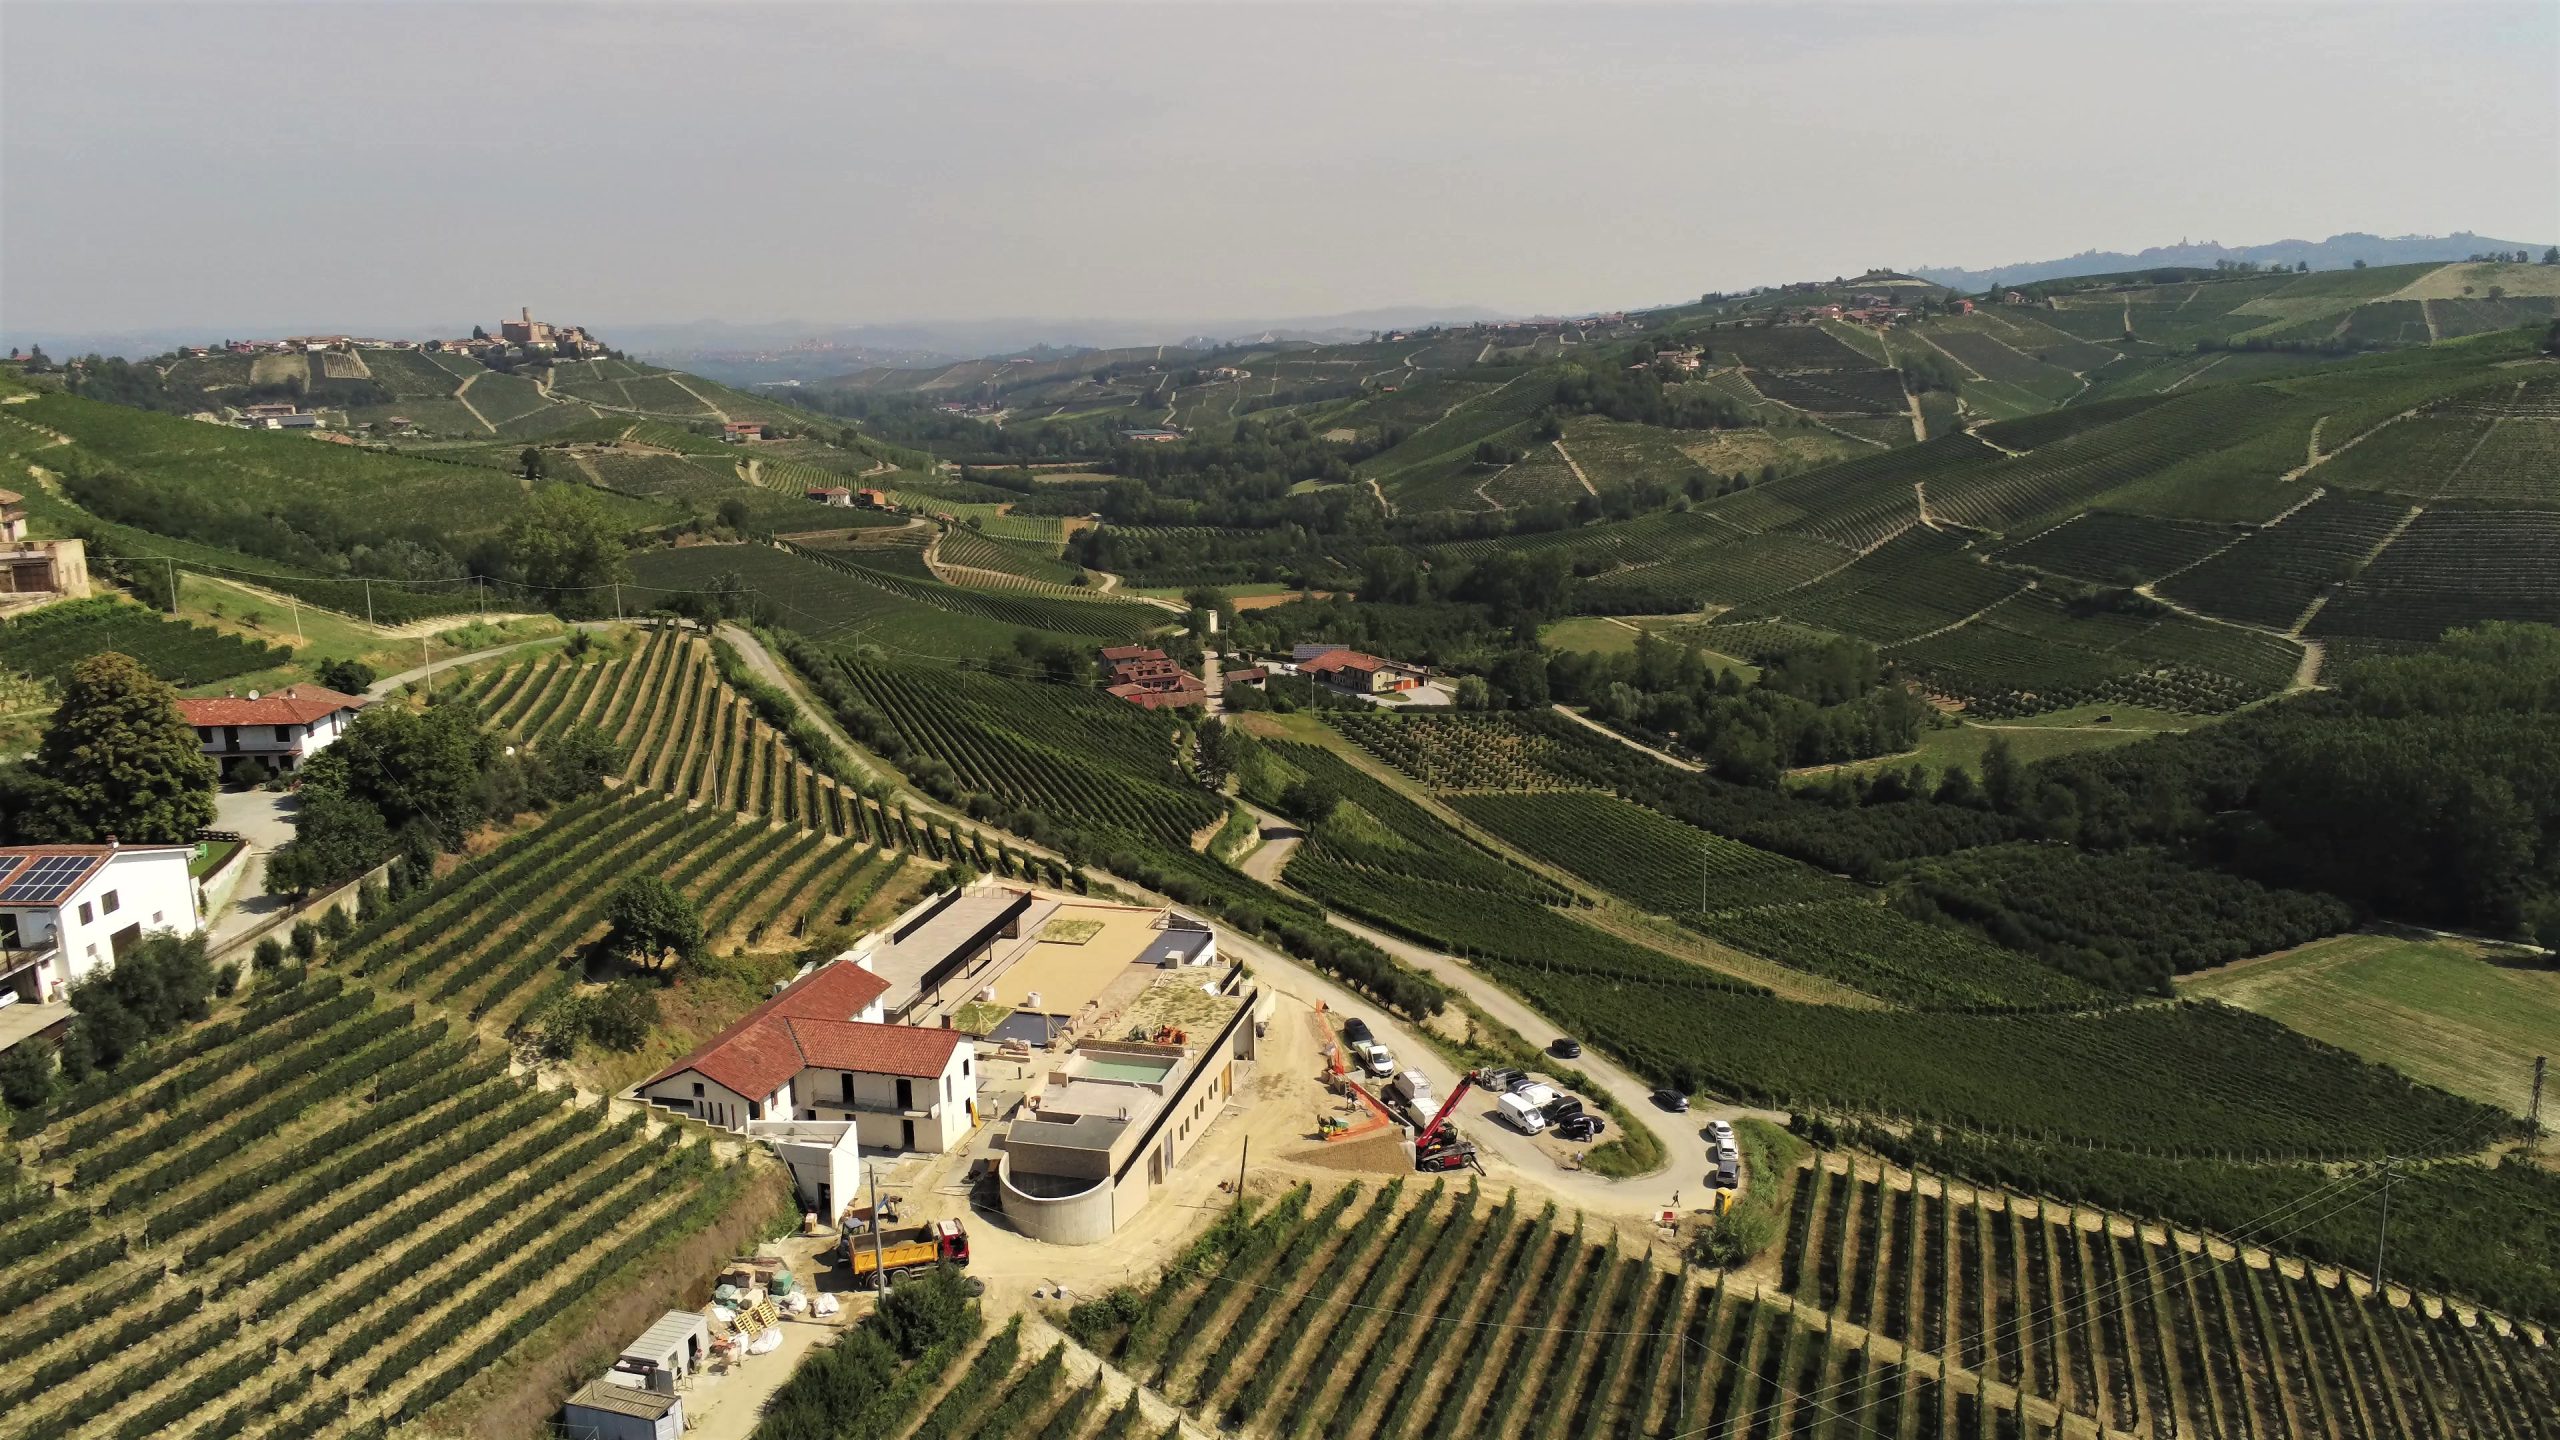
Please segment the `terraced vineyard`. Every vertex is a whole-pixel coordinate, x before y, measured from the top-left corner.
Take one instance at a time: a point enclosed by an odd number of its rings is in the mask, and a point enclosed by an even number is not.
[[[985,871],[1062,884],[1060,868],[1003,846],[991,850],[977,837],[903,807],[887,807],[810,764],[790,737],[777,730],[721,675],[708,643],[670,628],[652,632],[629,653],[581,660],[559,653],[490,668],[475,676],[465,692],[496,726],[538,751],[571,725],[588,725],[611,737],[625,754],[622,783],[705,808],[772,823],[774,836],[804,832],[805,858],[823,853],[840,861],[849,876],[870,867],[875,857],[854,858],[831,841],[895,852],[878,858],[886,867],[861,889],[893,877],[910,856],[938,863],[960,858]],[[807,896],[778,896],[756,935],[797,935],[811,925],[828,923],[829,905],[851,891],[825,885]]]
[[[431,1413],[504,1364],[558,1346],[605,1302],[644,1284],[657,1257],[716,1226],[752,1228],[785,1202],[770,1178],[746,1167],[714,1166],[707,1144],[636,1119],[621,1121],[507,1074],[507,1055],[414,1001],[400,1002],[358,979],[330,973],[262,983],[218,1018],[171,1036],[17,1124],[55,1194],[11,1196],[0,1236],[11,1263],[0,1312],[14,1366],[0,1394],[0,1436],[231,1437],[257,1429],[300,1437],[372,1436]]]
[[[2190,1234],[2170,1234],[2115,1216],[1997,1192],[1979,1192],[1825,1156],[1797,1174],[1777,1285],[1801,1309],[1899,1344],[1903,1357],[1930,1356],[1960,1374],[2014,1388],[2033,1414],[2049,1408],[2115,1432],[2156,1435],[2445,1437],[2511,1435],[2560,1396],[2560,1354],[2538,1334],[2432,1300],[2387,1304],[2297,1260],[2240,1255]],[[2349,1177],[2326,1203],[2369,1205],[2373,1181]]]

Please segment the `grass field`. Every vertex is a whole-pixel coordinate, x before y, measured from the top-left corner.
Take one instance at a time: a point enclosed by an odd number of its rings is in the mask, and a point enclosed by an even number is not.
[[[2415,1078],[2520,1113],[2529,1099],[2531,1057],[2550,1051],[2560,1035],[2560,971],[2540,957],[2457,940],[2417,940],[2364,934],[2342,936],[2190,977],[2178,983],[2181,994],[2222,1000],[2267,1015],[2316,1038],[2394,1066]]]
[[[2006,740],[2014,756],[2023,764],[2083,750],[2111,748],[2191,725],[2190,717],[2160,716],[2154,721],[2149,712],[2135,712],[2130,707],[2088,706],[2057,714],[2074,717],[2066,723],[1981,725],[1965,724],[1924,732],[1916,749],[1868,760],[1793,772],[1797,779],[1806,780],[1919,765],[1935,775],[1957,768],[1979,776],[1982,758],[1995,740]],[[2093,723],[2100,713],[2114,718],[2103,728]],[[2057,716],[2042,716],[2038,720],[2053,721]]]

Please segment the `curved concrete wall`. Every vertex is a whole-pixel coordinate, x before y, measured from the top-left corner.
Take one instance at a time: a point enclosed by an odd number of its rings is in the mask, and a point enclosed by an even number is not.
[[[1018,1187],[1012,1179],[1009,1154],[1000,1156],[998,1171],[1001,1204],[1005,1214],[1026,1236],[1046,1243],[1066,1245],[1088,1245],[1108,1241],[1116,1229],[1111,1181],[1096,1178],[1086,1189],[1055,1196],[1034,1195]]]

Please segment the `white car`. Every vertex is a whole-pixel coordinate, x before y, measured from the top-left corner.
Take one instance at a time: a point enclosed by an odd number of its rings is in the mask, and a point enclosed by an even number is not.
[[[1720,1148],[1730,1148],[1734,1143],[1734,1129],[1729,1121],[1719,1119],[1709,1121],[1706,1128],[1713,1139]]]

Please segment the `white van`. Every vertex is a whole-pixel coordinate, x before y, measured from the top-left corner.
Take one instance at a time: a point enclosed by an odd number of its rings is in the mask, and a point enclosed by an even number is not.
[[[1556,1093],[1552,1087],[1540,1082],[1529,1081],[1515,1087],[1511,1094],[1542,1110],[1556,1100]]]
[[[1546,1129],[1546,1120],[1541,1109],[1517,1093],[1498,1097],[1497,1102],[1503,1116],[1516,1129],[1524,1134],[1535,1135]]]

